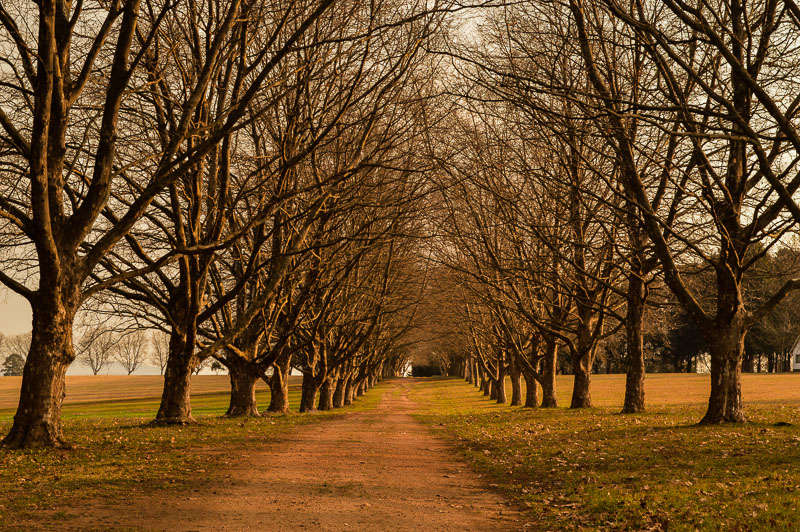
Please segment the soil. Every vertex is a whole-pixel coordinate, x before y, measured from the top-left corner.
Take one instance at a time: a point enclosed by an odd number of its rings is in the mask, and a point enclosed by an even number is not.
[[[502,497],[488,490],[481,480],[456,458],[447,444],[434,438],[428,428],[411,418],[416,406],[407,395],[414,381],[404,380],[391,383],[376,410],[349,414],[317,424],[298,427],[263,449],[245,454],[201,491],[188,494],[138,496],[105,515],[83,515],[104,527],[154,531],[185,532],[261,531],[265,532],[304,531],[454,531],[497,532],[523,529],[521,517]]]

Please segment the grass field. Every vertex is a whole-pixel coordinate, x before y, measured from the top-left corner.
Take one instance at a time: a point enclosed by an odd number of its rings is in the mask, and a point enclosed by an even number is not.
[[[186,427],[161,427],[146,424],[156,415],[160,393],[159,377],[68,377],[68,396],[64,410],[64,433],[74,450],[44,450],[12,451],[0,448],[0,531],[51,531],[57,523],[81,512],[89,505],[118,503],[125,494],[147,493],[156,490],[198,490],[223,468],[249,449],[257,449],[292,427],[302,424],[318,422],[355,411],[373,408],[381,396],[380,385],[361,398],[352,406],[324,413],[275,415],[245,419],[227,419],[219,417],[228,407],[228,393],[212,391],[228,388],[228,377],[202,376],[193,378],[193,412],[199,424]],[[299,377],[290,384],[290,405],[294,412],[299,408]],[[7,434],[14,408],[0,410],[0,433]],[[268,389],[258,391],[259,406],[265,410],[269,399]],[[13,386],[4,377],[0,381],[6,389]],[[99,524],[93,531],[109,530]]]
[[[585,411],[527,409],[494,404],[465,382],[454,379],[426,379],[413,388],[412,397],[420,407],[418,418],[451,442],[487,483],[527,509],[538,530],[704,530],[735,531],[800,529],[797,510],[800,492],[800,375],[743,375],[743,395],[750,424],[697,427],[709,393],[708,375],[650,375],[647,379],[647,413],[629,416],[617,415],[624,393],[624,375],[594,375],[591,388],[596,407]],[[347,409],[312,415],[290,414],[243,420],[221,418],[228,401],[226,376],[200,376],[193,379],[193,406],[199,425],[187,427],[157,427],[146,424],[155,415],[161,390],[161,377],[69,377],[64,417],[65,434],[75,450],[0,451],[0,531],[51,531],[52,524],[78,514],[88,505],[111,504],[122,495],[165,490],[199,490],[248,449],[257,449],[292,427],[374,407],[383,392],[380,386]],[[0,377],[0,434],[8,432],[20,380]],[[568,405],[572,377],[558,376],[559,404]],[[290,397],[293,410],[299,405],[299,379],[293,380]],[[262,410],[268,402],[268,391],[262,386],[257,393]],[[110,530],[99,524],[95,531]]]
[[[63,412],[64,418],[109,416],[124,417],[154,417],[157,411],[163,385],[163,376],[68,376],[66,384],[67,394],[64,404]],[[203,415],[223,414],[227,408],[229,399],[230,381],[228,375],[201,375],[192,377],[191,389],[193,409],[196,414]],[[21,377],[0,377],[0,423],[10,421],[18,405]],[[260,380],[257,385],[257,397],[259,404],[265,407],[269,401],[268,387]],[[302,377],[294,376],[290,378],[290,392],[299,392]]]
[[[681,405],[706,404],[710,393],[710,376],[706,374],[652,374],[646,376],[645,386],[646,392],[646,403],[648,407],[664,407]],[[752,374],[746,373],[742,375],[742,392],[745,404],[766,403],[800,404],[800,372],[777,374]],[[625,390],[625,375],[617,374],[601,374],[591,376],[591,393],[594,406],[622,408]],[[558,375],[556,381],[557,396],[560,405],[568,407],[571,396],[573,376],[567,375]],[[510,378],[506,386],[509,402],[511,397]]]
[[[635,415],[618,415],[624,392],[624,376],[593,376],[592,396],[597,407],[577,412],[566,409],[538,410],[494,404],[473,387],[455,379],[438,380],[415,387],[412,398],[426,408],[417,417],[454,443],[463,457],[493,485],[526,508],[538,530],[687,530],[749,531],[796,530],[800,527],[800,399],[800,375],[743,375],[743,395],[749,423],[741,425],[696,426],[704,412],[709,388],[708,375],[650,375],[647,380],[648,412]],[[559,403],[567,406],[571,389],[568,377],[559,379]]]

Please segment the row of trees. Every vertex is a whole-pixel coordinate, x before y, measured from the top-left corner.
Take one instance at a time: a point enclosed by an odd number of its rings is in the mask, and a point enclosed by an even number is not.
[[[779,306],[797,287],[793,236],[800,213],[794,198],[800,183],[796,93],[800,11],[791,2],[649,1],[621,5],[615,0],[481,4],[478,17],[448,17],[456,4],[349,0],[282,3],[268,0],[66,2],[46,0],[0,8],[0,42],[5,55],[0,113],[0,209],[3,236],[0,281],[31,302],[33,329],[17,413],[6,446],[62,445],[60,414],[66,368],[76,359],[72,329],[78,310],[129,321],[131,327],[160,330],[169,337],[158,423],[191,423],[190,375],[209,356],[228,368],[232,386],[230,415],[257,413],[253,384],[268,379],[276,411],[286,408],[286,377],[292,364],[303,372],[303,410],[340,404],[366,383],[401,366],[420,344],[462,356],[460,365],[502,396],[504,373],[528,381],[528,404],[535,405],[538,382],[544,406],[555,406],[554,377],[562,353],[576,378],[571,407],[591,406],[590,377],[601,348],[611,351],[613,335],[623,336],[628,382],[624,412],[644,408],[645,325],[676,304],[700,334],[710,355],[712,390],[705,422],[742,421],[740,375],[747,331],[778,321]]]
[[[658,348],[658,325],[669,312],[690,323],[710,356],[711,394],[703,422],[743,421],[740,378],[748,331],[782,328],[781,355],[790,347],[797,327],[779,325],[786,308],[779,305],[799,287],[796,233],[800,212],[795,198],[799,184],[798,107],[800,13],[793,2],[705,1],[689,3],[675,0],[620,3],[615,0],[572,0],[564,2],[525,2],[487,10],[467,38],[456,39],[440,53],[452,59],[454,75],[451,82],[462,106],[453,119],[451,142],[440,149],[440,158],[447,161],[438,227],[444,228],[435,256],[455,274],[451,299],[460,324],[462,351],[453,350],[453,363],[469,376],[478,374],[486,391],[505,401],[503,382],[505,372],[528,383],[528,406],[537,404],[535,387],[542,385],[542,406],[555,406],[554,379],[560,352],[575,377],[571,407],[591,406],[590,375],[601,351],[624,352],[627,381],[624,413],[643,410],[646,346]],[[779,346],[761,345],[758,353],[777,351]],[[748,367],[756,362],[754,346],[748,356]],[[522,401],[515,383],[513,401]]]
[[[211,2],[140,0],[80,3],[49,0],[0,7],[0,44],[5,54],[0,113],[0,209],[3,237],[1,282],[28,300],[33,311],[32,339],[24,370],[19,406],[4,444],[15,447],[64,445],[60,416],[66,368],[76,359],[72,330],[78,310],[131,322],[132,327],[160,330],[169,337],[158,423],[191,423],[190,375],[209,356],[229,368],[232,386],[230,415],[257,413],[253,388],[256,379],[269,378],[275,410],[286,409],[286,376],[292,363],[304,372],[303,410],[340,404],[390,367],[415,316],[413,309],[419,267],[412,241],[419,233],[417,209],[428,191],[424,177],[430,143],[429,127],[436,122],[434,63],[420,50],[435,39],[447,5],[353,0],[298,2],[215,0]]]
[[[162,373],[166,358],[166,353],[163,348],[163,342],[159,342],[159,335],[148,336],[144,331],[138,330],[125,333],[116,332],[109,327],[103,325],[87,329],[79,338],[75,347],[78,362],[90,370],[94,376],[115,361],[129,375],[148,362],[155,365],[161,369]]]

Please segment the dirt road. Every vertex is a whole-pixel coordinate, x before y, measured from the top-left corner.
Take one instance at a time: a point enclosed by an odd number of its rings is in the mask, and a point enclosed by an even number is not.
[[[428,429],[413,419],[414,404],[408,397],[411,382],[395,381],[385,393],[379,407],[372,411],[352,414],[315,425],[299,427],[264,450],[245,454],[239,462],[224,474],[224,480],[212,483],[204,492],[134,500],[125,509],[116,511],[100,520],[104,526],[176,532],[245,531],[281,532],[309,530],[320,531],[450,531],[500,532],[522,529],[517,513],[498,495],[486,491],[478,478],[453,456],[450,449],[431,435]]]

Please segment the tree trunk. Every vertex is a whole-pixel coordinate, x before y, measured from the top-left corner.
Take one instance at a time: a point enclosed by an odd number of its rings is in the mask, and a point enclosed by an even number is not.
[[[541,408],[553,408],[557,407],[556,387],[556,374],[558,350],[558,345],[556,341],[552,339],[546,339],[546,348],[544,357],[542,361],[542,399]]]
[[[354,378],[352,377],[347,380],[344,391],[344,406],[348,406],[352,404],[354,399],[355,387]]]
[[[347,383],[350,377],[340,377],[337,381],[335,390],[333,396],[333,404],[334,408],[340,408],[344,406],[345,394]]]
[[[63,305],[60,307],[43,304],[33,305],[33,327],[30,347],[24,367],[18,407],[11,429],[2,441],[3,445],[15,448],[58,447],[70,447],[64,440],[61,421],[61,408],[65,394],[65,374],[70,364],[75,358],[72,339],[72,324],[74,313],[64,311]]]
[[[627,296],[627,311],[625,324],[626,336],[627,362],[626,389],[622,413],[635,413],[645,411],[645,392],[644,388],[645,374],[645,367],[643,337],[642,333],[647,292],[644,282],[639,271],[633,271],[629,274]],[[633,270],[642,270],[634,267]]]
[[[573,368],[574,378],[573,391],[570,408],[587,408],[592,407],[590,393],[590,377],[592,364],[591,355],[587,350],[578,350],[573,357]]]
[[[711,392],[707,412],[699,423],[706,424],[712,424],[724,422],[746,422],[742,407],[741,398],[741,365],[744,342],[745,331],[734,325],[727,328],[716,328],[713,342],[708,342],[711,353]]]
[[[753,373],[754,371],[754,358],[752,353],[745,353],[742,364],[742,372],[746,372]]]
[[[303,374],[301,398],[300,413],[316,411],[317,393],[318,395],[319,385],[314,376],[308,372],[304,372]]]
[[[334,407],[333,397],[337,379],[332,376],[324,380],[320,388],[318,409],[321,411],[330,410]]]
[[[526,385],[526,395],[524,407],[533,408],[538,408],[538,391],[537,382],[533,373],[527,371],[523,371],[523,375]]]
[[[256,384],[260,377],[256,368],[246,361],[233,356],[226,359],[226,363],[229,373],[231,388],[229,408],[225,414],[227,417],[250,416],[259,416],[257,405],[255,392]]]
[[[492,382],[489,377],[488,372],[484,371],[482,374],[481,390],[482,390],[484,396],[488,396],[491,397],[492,391]]]
[[[192,351],[187,344],[186,340],[180,333],[173,331],[170,336],[169,353],[164,378],[164,386],[160,405],[155,420],[155,424],[184,425],[196,422],[192,416],[190,396],[190,382],[193,368]]]
[[[521,371],[519,365],[516,360],[512,360],[510,376],[511,374],[512,393],[511,406],[518,406],[522,405],[521,376]]]
[[[505,404],[507,400],[505,381],[506,376],[505,357],[505,352],[502,355],[498,357],[497,364],[497,378],[495,386],[496,390],[494,398],[498,404]]]
[[[270,394],[270,403],[267,410],[274,413],[284,413],[289,412],[290,408],[289,403],[289,389],[288,385],[290,369],[290,360],[287,356],[283,360],[277,361],[273,366],[273,375],[269,378]]]

